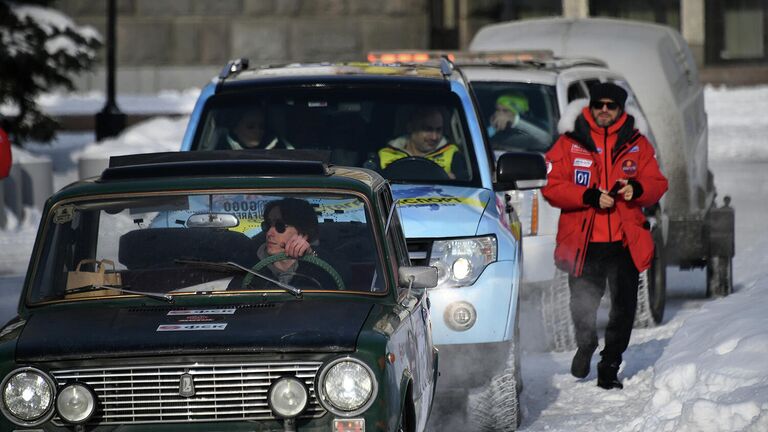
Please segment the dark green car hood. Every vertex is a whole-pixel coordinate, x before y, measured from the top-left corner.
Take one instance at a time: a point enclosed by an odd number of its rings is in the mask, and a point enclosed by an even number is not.
[[[355,349],[358,336],[374,303],[369,301],[314,299],[305,299],[284,302],[251,304],[234,306],[194,307],[155,306],[126,308],[104,307],[49,308],[32,312],[17,342],[16,356],[18,362],[156,355],[287,352],[349,352]]]

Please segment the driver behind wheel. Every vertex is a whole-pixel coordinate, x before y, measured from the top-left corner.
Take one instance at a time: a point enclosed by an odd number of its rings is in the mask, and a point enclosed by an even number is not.
[[[427,159],[435,163],[444,169],[450,179],[462,179],[467,178],[465,158],[456,144],[449,143],[444,135],[444,120],[442,110],[436,107],[422,107],[416,109],[412,114],[407,124],[407,134],[390,141],[386,146],[378,151],[376,165],[379,169],[383,170],[389,165],[398,160],[409,157],[419,157]]]
[[[300,257],[308,255],[318,255],[311,246],[318,242],[318,226],[317,217],[314,209],[310,203],[302,199],[292,198],[271,201],[265,205],[262,227],[265,241],[259,246],[256,253],[259,262],[269,257],[283,252],[289,257],[267,265],[260,273],[284,283],[306,285],[308,281],[315,285],[314,288],[324,288],[333,289],[335,284],[324,271],[313,264],[299,260]],[[259,289],[271,284],[263,279],[254,279],[250,287],[254,289]]]

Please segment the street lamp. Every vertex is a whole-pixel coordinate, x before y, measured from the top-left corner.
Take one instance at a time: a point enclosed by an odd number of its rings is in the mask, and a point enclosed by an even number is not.
[[[95,117],[95,133],[97,142],[101,141],[106,138],[117,136],[125,127],[126,119],[126,115],[122,113],[117,105],[115,95],[115,53],[116,49],[115,45],[116,9],[116,0],[109,0],[108,7],[107,36],[107,69],[106,74],[107,88],[107,92],[105,104],[101,112],[97,113]]]

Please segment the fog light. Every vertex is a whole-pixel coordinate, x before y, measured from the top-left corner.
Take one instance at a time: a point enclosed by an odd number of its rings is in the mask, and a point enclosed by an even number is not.
[[[58,413],[62,419],[70,423],[76,424],[86,422],[94,414],[96,407],[96,398],[92,391],[84,385],[79,383],[67,384],[60,392],[56,402],[56,406]]]
[[[274,383],[270,388],[268,397],[270,406],[275,415],[282,418],[292,418],[297,416],[306,408],[308,401],[308,392],[304,384],[294,377],[283,377]]]
[[[477,316],[475,309],[470,303],[461,301],[450,304],[445,310],[444,315],[444,320],[448,326],[450,328],[456,331],[465,331],[471,328],[475,324]]]

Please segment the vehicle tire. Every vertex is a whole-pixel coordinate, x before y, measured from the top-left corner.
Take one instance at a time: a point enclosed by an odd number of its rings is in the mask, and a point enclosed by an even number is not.
[[[732,257],[720,256],[711,256],[707,261],[707,297],[716,296],[727,296],[733,292]]]
[[[501,431],[516,431],[521,422],[521,413],[519,400],[518,385],[516,381],[517,372],[508,364],[508,368],[501,374],[492,378],[490,383],[485,389],[470,395],[467,407],[467,418],[470,426],[469,430],[494,432]]]
[[[570,293],[568,283],[568,274],[558,269],[551,283],[542,290],[542,302],[541,306],[542,318],[542,322],[548,346],[551,350],[559,352],[566,351],[570,351],[576,349],[576,342],[575,331],[572,320],[570,308]]]
[[[653,236],[655,248],[653,260],[650,269],[641,273],[638,288],[638,299],[634,325],[637,328],[643,328],[652,327],[662,322],[666,303],[666,260],[664,251],[663,240],[661,233],[657,228],[653,232]]]
[[[397,431],[400,432],[413,432],[413,428],[412,409],[409,409],[409,405],[405,405],[401,414],[399,423]]]

